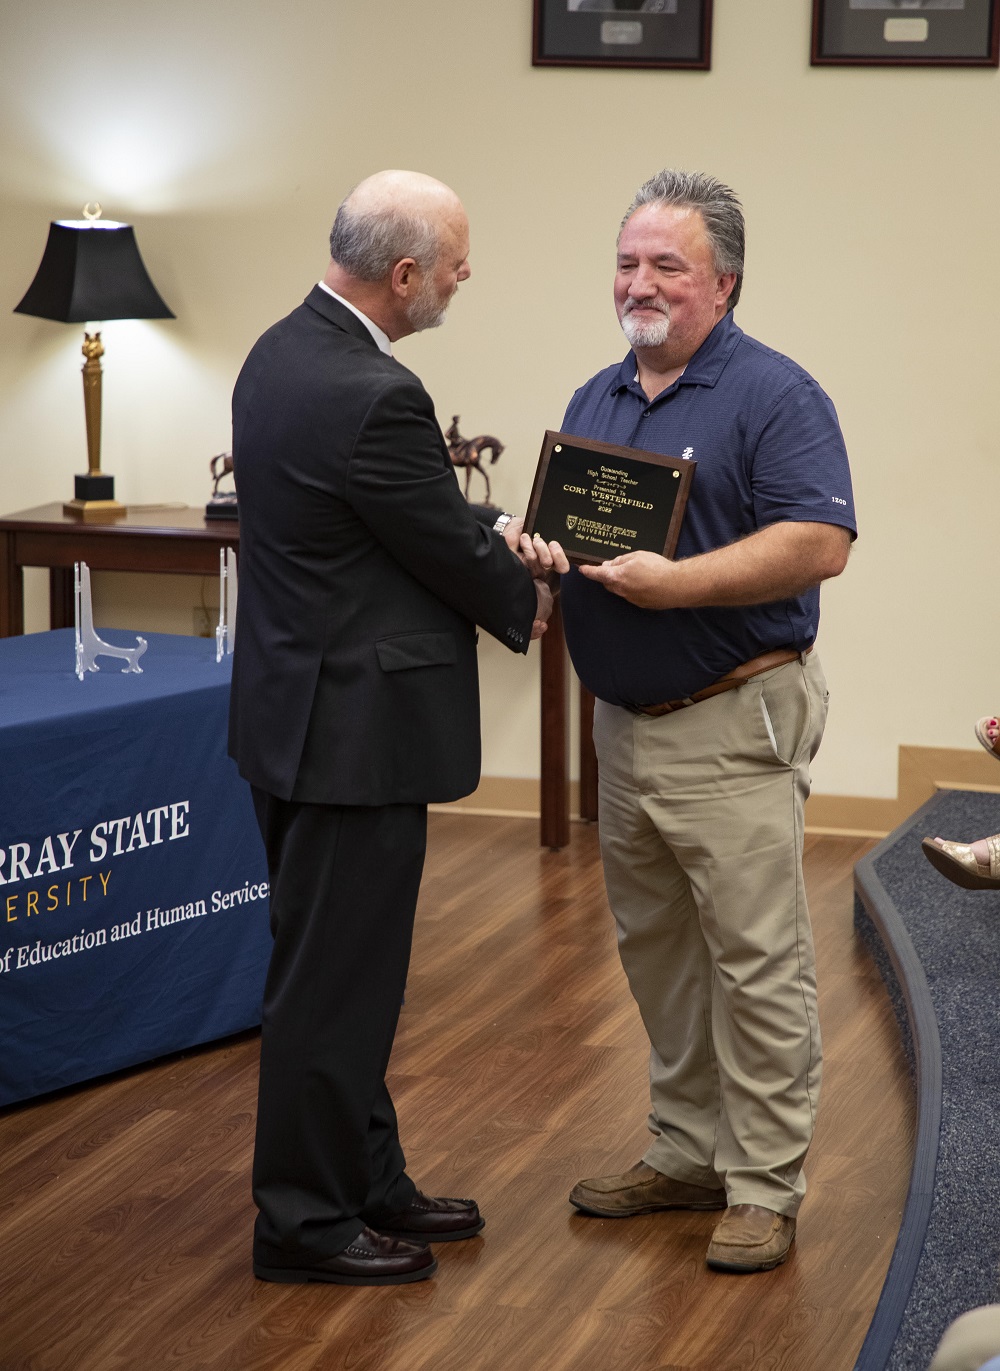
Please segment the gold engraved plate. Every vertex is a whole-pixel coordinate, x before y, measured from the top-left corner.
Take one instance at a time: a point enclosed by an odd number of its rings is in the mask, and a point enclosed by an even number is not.
[[[967,0],[850,0],[850,10],[909,10],[914,11],[937,10],[965,10]]]
[[[885,19],[883,35],[886,42],[926,42],[929,35],[929,21],[925,18],[909,18],[896,17]]]
[[[600,40],[603,45],[640,45],[643,40],[643,26],[641,22],[635,21],[602,21],[600,28]]]
[[[967,0],[850,0],[850,10],[908,10],[915,11],[938,10],[965,10]]]

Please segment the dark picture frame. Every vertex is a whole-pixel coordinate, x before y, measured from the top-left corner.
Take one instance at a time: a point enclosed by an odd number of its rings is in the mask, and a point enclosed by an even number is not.
[[[992,67],[1000,66],[1000,0],[813,0],[811,65],[890,66],[969,66]]]
[[[532,65],[553,66],[710,70],[711,58],[712,0],[534,0]]]
[[[524,532],[560,542],[571,564],[597,564],[634,550],[648,550],[672,559],[676,548],[697,463],[692,460],[597,441],[562,432],[546,430],[524,521]]]

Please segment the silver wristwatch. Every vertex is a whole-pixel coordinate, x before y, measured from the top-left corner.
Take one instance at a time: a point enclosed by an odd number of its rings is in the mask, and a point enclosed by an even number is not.
[[[493,525],[493,530],[499,534],[503,534],[508,524],[513,520],[515,516],[509,513],[501,513],[498,517]]]

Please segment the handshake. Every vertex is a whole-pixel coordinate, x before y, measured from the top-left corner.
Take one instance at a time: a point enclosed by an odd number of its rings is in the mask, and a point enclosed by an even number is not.
[[[558,542],[546,543],[537,533],[532,539],[523,532],[524,520],[522,516],[509,520],[504,528],[502,536],[510,549],[528,570],[534,579],[537,601],[537,607],[531,633],[531,641],[539,639],[546,630],[553,606],[553,586],[556,576],[570,571],[570,566],[564,551]]]

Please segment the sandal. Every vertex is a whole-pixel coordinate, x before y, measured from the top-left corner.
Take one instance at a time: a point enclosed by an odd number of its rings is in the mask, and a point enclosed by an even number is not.
[[[1000,719],[994,716],[984,716],[975,723],[975,732],[978,740],[985,749],[996,758],[1000,759]],[[996,731],[997,735],[995,739],[991,740],[986,730],[991,727]]]
[[[938,842],[929,838],[923,839],[921,845],[925,856],[940,873],[953,883],[965,889],[973,890],[1000,889],[1000,834],[985,838],[989,852],[989,865],[983,865],[978,862],[969,844],[944,840]]]

